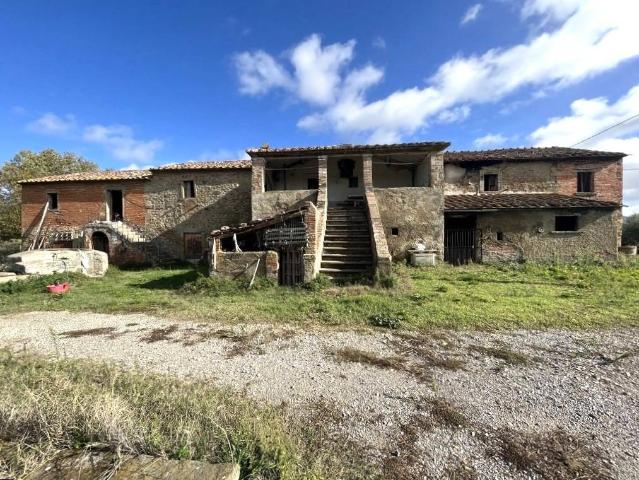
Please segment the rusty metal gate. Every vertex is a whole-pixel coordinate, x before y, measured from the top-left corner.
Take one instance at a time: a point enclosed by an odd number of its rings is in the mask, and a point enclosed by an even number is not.
[[[293,285],[301,283],[304,281],[304,249],[297,247],[288,247],[279,249],[279,283],[282,285]]]
[[[456,265],[467,264],[473,262],[481,261],[481,231],[476,229],[445,229],[444,250],[444,258],[446,262]]]

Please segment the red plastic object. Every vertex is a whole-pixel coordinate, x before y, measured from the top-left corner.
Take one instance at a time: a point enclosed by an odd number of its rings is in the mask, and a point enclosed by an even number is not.
[[[48,285],[46,289],[50,292],[48,293],[60,294],[68,292],[70,289],[70,284],[69,282],[65,282],[60,284]]]

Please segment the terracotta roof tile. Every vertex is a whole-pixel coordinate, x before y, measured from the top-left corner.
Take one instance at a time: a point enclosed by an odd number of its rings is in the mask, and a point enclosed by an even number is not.
[[[621,158],[627,155],[619,152],[608,152],[592,150],[560,147],[554,147],[534,148],[513,148],[492,150],[447,152],[444,153],[444,161],[448,163],[517,160],[525,161],[536,160],[555,160],[578,159],[606,159]]]
[[[451,144],[448,142],[434,141],[432,142],[398,143],[399,144],[380,144],[362,145],[346,144],[322,146],[291,147],[273,148],[267,146],[259,148],[252,148],[247,150],[248,154],[253,157],[281,156],[305,154],[338,154],[343,153],[347,154],[364,153],[393,153],[405,151],[439,151],[446,148]]]
[[[86,172],[49,176],[22,180],[18,182],[22,184],[31,183],[44,183],[67,182],[102,181],[131,180],[144,180],[151,177],[151,172],[147,170],[125,170],[119,171],[115,170],[109,171]]]
[[[178,163],[166,165],[150,169],[153,171],[182,170],[213,170],[236,169],[251,169],[251,160],[229,160],[227,161],[215,161],[193,162]]]
[[[445,195],[445,211],[468,211],[502,209],[532,209],[555,208],[616,208],[622,206],[617,203],[567,195],[538,193],[539,194],[513,194]]]

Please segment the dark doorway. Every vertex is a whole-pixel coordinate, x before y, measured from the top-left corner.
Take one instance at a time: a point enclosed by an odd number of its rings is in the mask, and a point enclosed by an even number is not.
[[[282,285],[294,285],[302,283],[304,280],[304,264],[303,249],[299,248],[283,248],[279,250],[279,283]]]
[[[98,250],[109,254],[109,241],[107,235],[102,232],[94,232],[91,238],[94,250]]]
[[[123,194],[121,190],[108,190],[107,193],[108,198],[107,198],[109,210],[109,221],[119,221],[123,220]]]
[[[444,258],[446,262],[456,265],[469,264],[467,263],[476,262],[481,260],[481,237],[480,232],[476,227],[476,215],[447,215],[445,219]]]

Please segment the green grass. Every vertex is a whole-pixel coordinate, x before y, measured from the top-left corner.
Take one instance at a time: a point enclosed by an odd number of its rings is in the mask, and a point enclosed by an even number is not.
[[[401,318],[401,328],[421,330],[433,328],[469,328],[473,329],[562,327],[569,328],[604,327],[618,325],[639,325],[639,263],[626,264],[610,264],[481,266],[454,267],[443,265],[433,268],[395,267],[395,287],[358,286],[298,288],[279,287],[262,281],[249,290],[245,284],[221,282],[204,278],[196,270],[186,267],[168,269],[122,270],[112,267],[103,279],[92,279],[74,276],[72,291],[64,296],[52,296],[42,292],[42,281],[32,280],[12,293],[0,285],[0,313],[43,310],[59,310],[109,312],[142,312],[198,321],[251,322],[353,326],[371,325],[376,317]]]
[[[370,467],[356,463],[362,456],[349,449],[349,445],[330,434],[325,422],[302,422],[287,419],[282,411],[273,407],[262,406],[204,381],[185,382],[167,377],[123,371],[113,366],[82,361],[54,360],[24,354],[16,356],[0,349],[0,476],[7,474],[20,477],[52,458],[61,450],[95,448],[134,454],[146,454],[174,459],[192,459],[213,462],[236,462],[240,464],[242,479],[295,479],[376,478]]]

